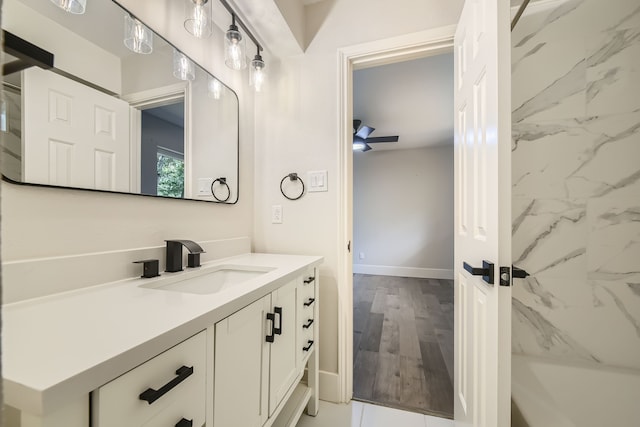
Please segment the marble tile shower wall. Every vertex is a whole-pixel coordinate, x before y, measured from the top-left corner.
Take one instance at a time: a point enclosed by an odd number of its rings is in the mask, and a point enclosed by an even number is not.
[[[636,0],[561,0],[531,3],[529,14],[523,17],[514,31],[512,40],[513,196],[513,263],[532,274],[527,280],[516,282],[513,291],[513,353],[551,357],[569,362],[589,361],[614,366],[640,369],[640,3]]]

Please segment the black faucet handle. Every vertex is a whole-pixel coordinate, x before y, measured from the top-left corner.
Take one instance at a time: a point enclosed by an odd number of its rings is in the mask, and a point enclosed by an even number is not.
[[[143,275],[140,277],[147,278],[151,278],[159,276],[159,259],[148,259],[144,260],[135,261],[132,263],[139,263],[143,264]]]

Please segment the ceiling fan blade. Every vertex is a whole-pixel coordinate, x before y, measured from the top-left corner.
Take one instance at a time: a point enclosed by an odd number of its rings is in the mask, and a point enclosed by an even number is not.
[[[385,136],[381,137],[378,137],[366,138],[366,143],[375,143],[396,142],[399,140],[399,136]]]
[[[362,150],[362,152],[364,152],[368,151],[372,149],[369,145],[365,143],[365,147]]]
[[[356,135],[364,139],[365,139],[376,129],[366,126],[362,126],[356,133]]]
[[[361,120],[354,119],[353,122],[353,130],[354,134],[356,133],[362,122],[361,121]]]

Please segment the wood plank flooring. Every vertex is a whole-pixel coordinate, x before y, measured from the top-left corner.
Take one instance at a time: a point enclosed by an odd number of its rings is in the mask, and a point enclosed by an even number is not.
[[[411,411],[453,418],[453,280],[411,278],[354,274],[354,398]]]

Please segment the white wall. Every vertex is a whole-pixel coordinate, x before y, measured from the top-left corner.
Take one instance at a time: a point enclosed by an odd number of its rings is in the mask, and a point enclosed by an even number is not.
[[[320,270],[321,321],[320,326],[320,369],[335,374],[338,368],[338,352],[337,331],[339,302],[337,276],[338,256],[343,254],[347,242],[338,242],[338,198],[336,178],[339,165],[338,122],[337,48],[457,23],[463,1],[408,0],[388,1],[342,0],[333,2],[328,13],[323,1],[307,7],[322,8],[327,18],[321,23],[313,23],[319,28],[305,54],[283,59],[280,64],[268,64],[269,84],[265,92],[256,97],[256,155],[255,246],[258,251],[303,253],[323,255],[326,259]],[[299,200],[292,203],[281,196],[278,185],[283,176],[291,171],[303,174],[307,171],[321,169],[328,170],[329,192],[309,193]],[[270,224],[272,204],[281,204],[283,208],[283,224]],[[309,9],[306,16],[313,16],[313,9]]]
[[[247,86],[247,76],[235,74],[224,66],[224,57],[221,44],[220,30],[211,40],[202,41],[195,39],[184,30],[182,21],[183,7],[182,2],[149,0],[125,0],[120,2],[167,39],[172,40],[178,47],[236,91],[240,100],[240,201],[233,206],[191,201],[159,199],[146,197],[73,190],[41,188],[2,183],[2,227],[3,261],[9,261],[162,245],[165,238],[186,238],[199,241],[251,235],[253,227],[253,96]],[[20,286],[22,284],[4,282],[3,287]],[[42,283],[41,293],[47,293],[47,283]]]
[[[453,195],[453,145],[405,150],[354,152],[353,165],[353,185],[354,227],[353,238],[354,272],[382,273],[392,275],[442,278],[442,275],[453,278],[453,230],[454,226]],[[360,259],[360,253],[364,255],[365,259]]]

